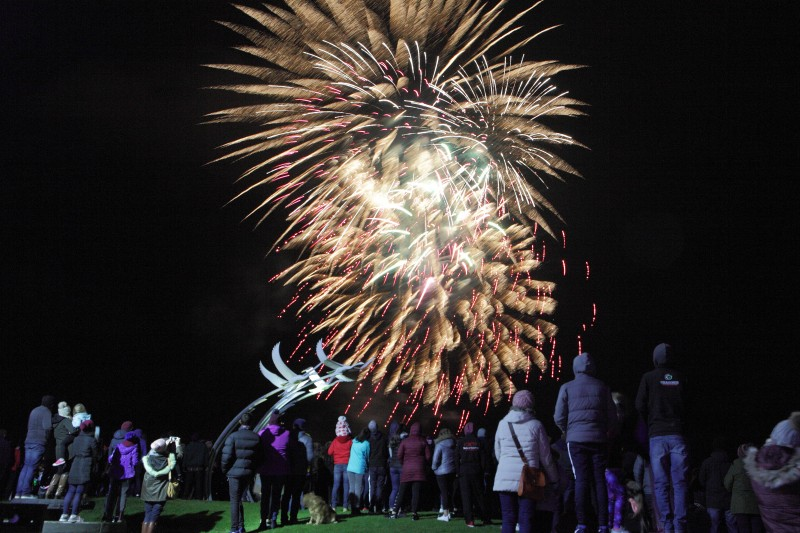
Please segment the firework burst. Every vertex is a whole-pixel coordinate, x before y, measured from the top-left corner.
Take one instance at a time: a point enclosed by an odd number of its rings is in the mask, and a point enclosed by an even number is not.
[[[299,316],[318,315],[306,334],[323,335],[330,352],[350,364],[375,358],[362,376],[387,393],[407,384],[423,404],[438,404],[466,393],[472,400],[485,393],[495,401],[515,390],[510,375],[531,366],[546,367],[545,344],[557,329],[547,318],[554,312],[553,283],[533,276],[544,259],[543,232],[552,233],[548,220],[561,219],[540,191],[546,180],[577,172],[551,150],[577,142],[547,127],[547,118],[580,115],[580,104],[552,85],[551,76],[574,66],[548,61],[513,60],[511,55],[537,36],[513,41],[521,14],[504,23],[499,20],[504,1],[492,6],[469,0],[286,0],[287,9],[266,5],[263,11],[237,5],[255,24],[222,23],[248,41],[237,49],[251,56],[249,64],[209,65],[248,77],[251,83],[216,87],[254,97],[254,103],[213,113],[210,121],[249,123],[254,133],[226,144],[223,159],[252,161],[243,178],[247,184],[241,195],[264,190],[263,201],[252,213],[262,221],[279,205],[288,210],[288,224],[275,249],[301,249],[301,259],[276,277],[299,288],[295,302]]]

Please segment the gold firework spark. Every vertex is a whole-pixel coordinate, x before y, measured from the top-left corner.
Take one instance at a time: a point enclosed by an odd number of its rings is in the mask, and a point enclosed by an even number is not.
[[[216,88],[253,96],[255,103],[213,113],[210,121],[252,124],[255,132],[224,145],[227,154],[218,160],[251,160],[243,179],[249,184],[239,195],[268,191],[254,212],[262,222],[278,205],[288,209],[288,222],[275,248],[303,250],[301,258],[277,277],[297,287],[297,314],[322,316],[306,334],[323,335],[331,352],[346,357],[347,364],[376,358],[362,375],[387,393],[407,384],[424,404],[440,405],[450,397],[466,394],[473,400],[485,392],[495,401],[515,390],[510,375],[533,365],[545,368],[544,344],[556,333],[556,326],[545,318],[554,312],[553,283],[533,277],[545,256],[538,228],[553,234],[545,218],[560,218],[539,189],[547,179],[578,173],[552,151],[560,145],[578,144],[570,137],[549,128],[545,118],[580,115],[580,104],[552,85],[551,76],[576,66],[550,61],[513,60],[511,56],[537,36],[514,41],[522,13],[501,24],[502,1],[492,6],[469,0],[286,0],[287,9],[266,5],[264,10],[235,6],[255,22],[250,26],[223,22],[248,42],[237,49],[251,56],[250,63],[209,65],[247,77],[250,82]]]

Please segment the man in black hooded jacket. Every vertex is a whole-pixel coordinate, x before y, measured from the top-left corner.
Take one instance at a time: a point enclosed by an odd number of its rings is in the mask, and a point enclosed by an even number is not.
[[[684,437],[686,381],[682,372],[675,367],[673,351],[670,345],[662,343],[655,347],[653,354],[653,361],[656,368],[644,374],[641,380],[636,400],[636,408],[647,423],[654,493],[659,519],[666,533],[687,532],[687,509],[689,464],[688,451]]]

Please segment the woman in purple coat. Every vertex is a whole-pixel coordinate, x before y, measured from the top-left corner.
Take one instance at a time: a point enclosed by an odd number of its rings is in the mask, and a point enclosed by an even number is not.
[[[130,483],[136,474],[136,466],[140,460],[140,454],[138,438],[132,430],[125,434],[123,441],[115,446],[110,452],[108,460],[110,485],[108,494],[106,498],[103,521],[120,522],[123,516],[126,504],[127,495]],[[114,512],[118,502],[118,512]]]
[[[282,426],[279,412],[272,412],[268,424],[260,433],[261,444],[264,455],[264,460],[258,470],[261,480],[261,518],[260,529],[265,529],[269,526],[273,530],[277,525],[277,517],[281,504],[281,496],[283,489],[287,482],[290,471],[288,452],[290,432]],[[287,525],[288,518],[283,515],[281,525]]]
[[[426,466],[431,458],[431,451],[426,440],[422,437],[419,423],[415,423],[410,426],[409,435],[400,444],[398,451],[398,457],[402,465],[399,492],[393,509],[390,518],[397,518],[408,486],[411,485],[412,497],[411,508],[412,520],[418,520],[419,498],[421,489],[426,479],[427,470]]]

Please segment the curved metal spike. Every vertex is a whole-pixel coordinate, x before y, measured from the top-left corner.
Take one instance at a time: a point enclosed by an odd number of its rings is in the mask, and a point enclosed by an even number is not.
[[[272,354],[273,363],[281,375],[283,375],[291,384],[303,378],[294,372],[285,364],[280,355],[279,348],[280,343],[279,342],[273,347]]]
[[[259,367],[262,374],[266,379],[270,381],[273,385],[279,389],[282,389],[288,382],[275,374],[266,369],[263,363],[259,362]]]
[[[345,366],[332,360],[325,354],[321,338],[316,345],[316,352],[317,356],[321,363],[330,368],[334,370],[337,370]]]

